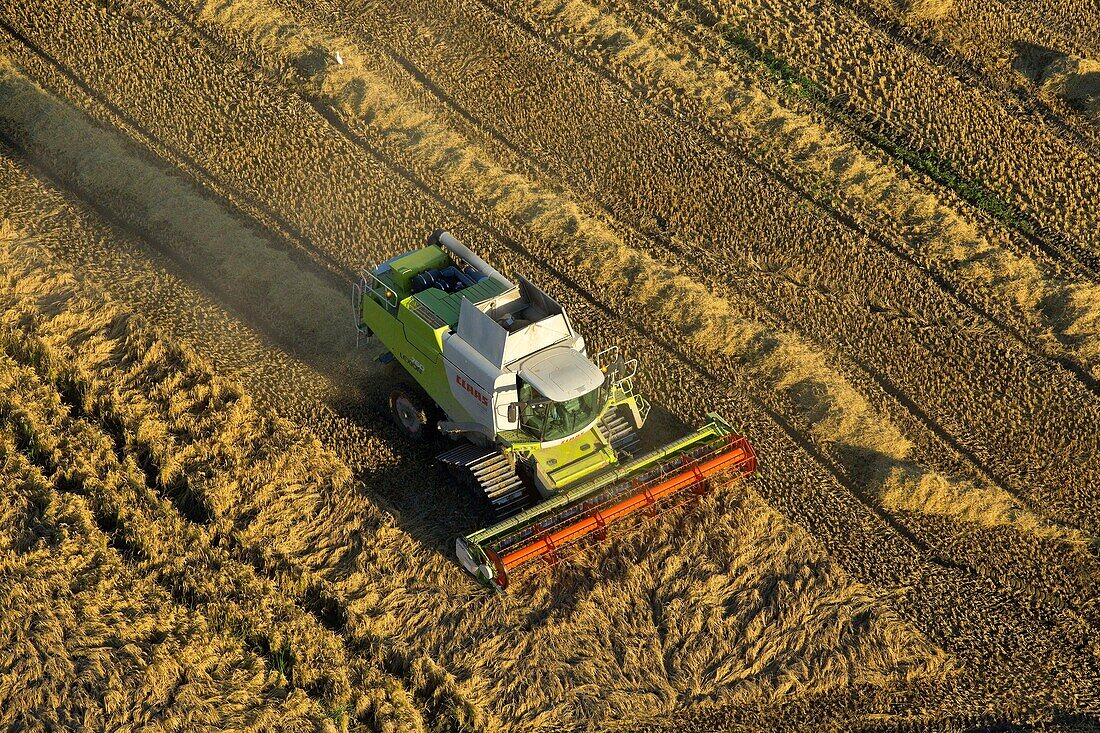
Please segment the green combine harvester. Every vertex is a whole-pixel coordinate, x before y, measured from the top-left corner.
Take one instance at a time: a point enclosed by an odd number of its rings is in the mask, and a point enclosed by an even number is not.
[[[437,432],[456,442],[437,457],[457,479],[484,497],[495,514],[496,524],[456,540],[459,562],[481,582],[504,590],[513,569],[538,558],[547,568],[607,537],[609,529],[630,526],[628,519],[651,516],[693,500],[710,489],[715,480],[729,481],[753,474],[757,460],[750,444],[716,414],[697,430],[661,448],[641,453],[638,434],[651,410],[648,402],[633,389],[637,360],[623,358],[615,346],[588,357],[583,337],[575,332],[567,314],[554,299],[522,277],[514,284],[444,230],[431,234],[427,246],[397,256],[362,274],[352,293],[359,340],[377,338],[387,350],[378,360],[400,362],[417,386],[397,385],[388,400],[396,425],[413,441]]]

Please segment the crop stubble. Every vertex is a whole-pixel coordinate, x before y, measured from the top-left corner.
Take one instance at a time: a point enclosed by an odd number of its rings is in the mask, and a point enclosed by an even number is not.
[[[856,331],[861,306],[854,308],[818,282],[826,279],[840,293],[856,291],[842,267],[806,277],[790,266],[769,281],[792,283],[768,288],[743,285],[728,292],[659,237],[649,237],[643,251],[626,244],[638,240],[634,230],[643,226],[644,208],[631,199],[626,185],[584,187],[581,176],[543,155],[532,155],[530,141],[499,150],[516,132],[482,142],[451,116],[431,114],[431,97],[413,87],[414,104],[391,89],[409,84],[390,68],[378,71],[365,64],[352,47],[348,68],[331,72],[332,62],[324,53],[333,36],[293,27],[276,45],[269,33],[268,6],[251,3],[214,4],[200,18],[200,26],[228,35],[222,58],[232,58],[233,43],[244,44],[243,73],[222,69],[203,53],[181,54],[177,51],[188,46],[206,51],[211,47],[191,28],[175,26],[159,7],[137,3],[128,5],[130,17],[120,21],[114,6],[94,24],[102,47],[130,47],[139,61],[121,72],[87,46],[82,30],[34,40],[81,72],[93,91],[91,101],[62,74],[22,50],[23,60],[47,85],[119,128],[119,113],[138,123],[127,133],[247,213],[261,209],[255,218],[263,227],[263,211],[277,211],[300,235],[289,243],[324,263],[317,273],[303,272],[291,254],[280,253],[237,216],[226,216],[226,204],[207,202],[190,186],[152,169],[124,145],[112,148],[110,134],[100,138],[106,159],[95,160],[73,148],[70,137],[81,122],[73,117],[52,128],[7,128],[6,135],[35,158],[46,154],[45,168],[62,179],[62,184],[93,204],[116,226],[137,227],[137,236],[162,253],[182,275],[195,279],[216,300],[228,301],[269,338],[282,327],[293,333],[275,341],[314,366],[345,355],[340,344],[343,321],[339,296],[324,269],[347,273],[360,263],[390,252],[396,242],[409,241],[409,232],[430,229],[443,218],[463,217],[471,234],[486,239],[505,264],[521,271],[546,270],[546,280],[564,282],[556,273],[576,271],[563,284],[580,290],[563,296],[598,340],[616,337],[644,348],[649,339],[672,341],[663,350],[675,360],[701,354],[706,389],[689,387],[677,414],[686,416],[717,401],[729,411],[742,412],[747,428],[766,443],[783,466],[768,467],[760,489],[767,501],[822,536],[843,565],[876,584],[887,585],[922,575],[918,586],[941,585],[926,598],[910,596],[898,602],[909,618],[965,658],[964,666],[972,664],[983,644],[991,644],[1016,661],[1013,673],[1022,682],[1030,670],[1043,666],[1039,649],[1057,648],[1057,642],[1030,624],[1053,619],[1087,650],[1090,631],[1059,605],[1081,594],[1044,588],[1059,571],[1026,578],[1022,588],[998,586],[993,595],[1004,594],[1008,604],[1039,602],[1039,609],[1024,613],[1021,628],[1004,639],[990,640],[981,629],[957,639],[956,613],[969,620],[998,617],[997,611],[976,599],[991,573],[987,571],[976,584],[956,570],[916,571],[929,560],[927,540],[945,531],[966,533],[966,522],[1009,524],[1008,532],[1024,530],[1026,537],[1054,532],[1053,540],[1082,544],[1072,530],[1031,518],[995,487],[986,496],[935,470],[966,470],[967,461],[949,457],[936,464],[935,437],[920,437],[914,464],[909,435],[922,429],[909,424],[902,408],[886,399],[851,366],[820,354],[821,325],[801,323],[796,310],[780,311],[784,293],[803,299],[797,302],[840,314],[837,338],[857,339],[882,323],[871,318],[869,331]],[[683,522],[660,530],[652,547],[626,543],[620,550],[639,564],[635,570],[623,563],[610,568],[611,577],[600,580],[587,571],[572,571],[560,580],[566,591],[580,598],[568,609],[576,615],[527,638],[508,635],[494,647],[477,650],[515,660],[516,649],[538,652],[548,639],[590,646],[594,628],[618,628],[638,622],[637,614],[682,603],[702,579],[682,567],[682,553],[699,552],[701,537]],[[735,669],[699,659],[698,640],[675,629],[671,637],[656,616],[650,634],[688,655],[690,664],[673,654],[674,669],[656,670],[657,650],[629,660],[660,692],[648,698],[637,698],[637,687],[612,685],[618,691],[579,688],[571,699],[574,709],[563,719],[552,717],[541,700],[522,702],[500,677],[467,679],[463,688],[476,698],[494,701],[486,707],[550,726],[578,713],[616,718],[627,705],[647,706],[634,712],[659,713],[696,696],[714,697]],[[442,630],[431,628],[439,620],[425,609],[439,608],[439,596],[424,586],[409,595],[390,590],[386,597],[369,583],[386,583],[364,562],[366,576],[356,576],[348,608],[353,617],[369,618],[373,634],[382,640],[401,635],[429,655],[408,663],[389,661],[388,670],[409,677],[418,703],[425,703],[435,688],[450,689],[446,683],[417,684],[436,659],[465,676],[478,664],[457,654],[447,643],[457,629],[476,637],[469,618],[460,613]],[[704,549],[741,570],[734,576],[715,577],[716,568],[703,568],[715,591],[684,615],[705,625],[715,612],[714,600],[758,579],[753,570],[764,563],[758,544],[786,562],[805,563],[807,558],[791,554],[789,543],[768,544],[744,529],[757,525],[770,529],[778,519],[752,493],[707,509],[701,526],[731,527],[715,534],[733,543],[738,530],[748,544]],[[871,654],[883,644],[903,659],[911,645],[904,633],[841,653],[839,657],[815,657],[804,652],[821,639],[786,638],[774,652],[784,659],[809,658],[817,661],[803,673],[793,672],[793,688],[768,675],[735,686],[727,701],[744,705],[796,690],[806,692],[861,681],[846,654]],[[956,518],[944,526],[915,518],[917,555],[904,541],[884,554],[857,550],[839,539],[847,527],[864,525],[862,532],[885,533],[887,544],[897,543],[878,515],[844,494],[844,487],[883,487],[872,502],[888,502],[893,488],[895,511],[938,512]],[[772,183],[772,192],[738,203],[757,213],[774,209],[803,229],[776,230],[775,242],[783,236],[819,241],[827,237],[850,242],[851,268],[867,268],[864,257],[882,257],[866,239],[855,236],[818,214],[808,218],[776,203],[782,199]],[[354,411],[358,426],[339,423],[326,429],[326,439],[347,453],[361,475],[368,476],[398,451],[385,440],[363,438],[363,433],[378,435],[379,411]],[[826,475],[797,452],[831,451],[842,481],[851,481],[860,468],[886,466],[888,473],[832,487],[817,496],[797,486],[798,477]],[[1087,689],[1091,666],[1084,662],[1073,675],[1048,659],[1045,673],[1053,688],[1050,692],[1032,691],[1026,705],[1041,708],[1062,699],[1074,689]],[[678,395],[690,379],[694,364],[663,365],[659,356],[648,360],[650,389]],[[847,580],[836,585],[835,569],[822,574],[815,570],[791,587],[809,594],[805,607],[811,614],[818,593],[850,593]],[[958,311],[938,292],[929,300],[929,285],[922,286],[918,324],[959,319]],[[403,570],[418,563],[455,576],[454,567],[399,542],[389,561],[400,558]],[[32,111],[21,122],[35,119],[34,109],[54,109],[16,76],[6,76],[6,96],[31,105]],[[728,199],[718,199],[708,210],[678,213],[677,225],[695,228],[693,238],[702,239],[706,219],[731,209]],[[639,331],[620,337],[616,325],[625,298],[658,315],[647,315]],[[416,502],[400,495],[409,489],[400,483],[413,473],[409,470],[385,477],[378,491],[417,514]],[[555,250],[546,241],[583,244],[585,235],[602,242],[596,256],[605,258],[606,278],[592,268],[595,258],[575,249]],[[918,617],[949,595],[956,588],[969,605],[933,622]],[[916,340],[912,330],[895,332],[897,343],[880,347],[886,370],[911,356],[901,356],[900,344]],[[702,156],[715,154],[713,149],[680,131],[670,132],[665,128],[655,147],[689,143]],[[122,162],[137,174],[129,188],[108,183],[107,170]],[[753,648],[735,645],[731,635],[730,646],[717,649],[750,670]],[[979,681],[952,699],[964,707],[990,692],[988,682]],[[322,371],[336,383],[363,376],[362,368],[342,364]],[[230,231],[245,267],[219,254],[219,234]],[[913,491],[896,491],[904,478],[920,485],[926,477],[934,483],[921,487],[933,496],[912,506]],[[433,517],[422,513],[411,520],[437,546],[445,542],[445,532],[423,528]],[[676,291],[691,294],[683,313],[676,314],[660,303]],[[902,385],[911,401],[921,386],[940,383],[936,371]],[[852,441],[887,461],[846,458],[843,447]],[[231,487],[200,504],[204,515],[217,515],[224,502],[216,496],[234,497]],[[1051,374],[1016,356],[1014,361],[1030,381]],[[449,702],[449,720],[458,721],[467,713],[477,719],[476,709],[463,713],[462,694]],[[1066,498],[1088,508],[1093,504],[1080,496],[1082,481],[1064,488]],[[679,263],[682,275],[655,277],[662,259]],[[542,589],[531,589],[533,607],[554,607]],[[984,375],[965,372],[960,365],[958,388],[965,389]],[[492,621],[509,630],[517,621],[515,608]],[[1017,552],[1020,559],[1044,550],[1030,538]],[[1010,535],[992,531],[990,538],[1011,555]],[[1000,705],[1019,703],[1019,689],[1001,690]],[[760,405],[746,407],[756,384],[768,390]],[[596,660],[585,671],[597,679],[613,675]],[[968,562],[986,562],[991,557],[964,547],[961,553]],[[975,439],[962,427],[952,427],[953,438],[969,446]],[[649,601],[636,607],[622,603],[649,587]],[[739,253],[719,251],[719,265],[736,266]],[[815,618],[809,627],[838,628],[836,617]],[[995,460],[1013,460],[1002,453],[1007,441],[985,450]],[[688,535],[686,546],[664,541],[671,530]],[[548,168],[565,191],[538,182]],[[1055,370],[1061,389],[1080,389],[1075,381]],[[593,198],[596,208],[570,200],[578,190]],[[711,380],[728,380],[736,385],[732,394],[716,389]],[[480,116],[500,118],[499,107],[473,108]],[[1088,554],[1081,557],[1086,569],[1072,583],[1090,582]],[[911,298],[901,277],[891,298]],[[867,665],[889,680],[893,673],[879,661]],[[672,201],[689,189],[682,184],[662,194]],[[194,124],[208,114],[210,120],[229,119],[233,125]],[[22,19],[23,32],[31,35],[40,19]],[[956,364],[988,358],[961,351]],[[718,365],[725,354],[736,355],[742,366]],[[58,24],[67,19],[61,3],[49,22]],[[461,176],[484,176],[486,185],[460,181]],[[615,278],[634,271],[631,289]],[[380,460],[354,454],[361,448],[379,453]],[[497,161],[515,165],[521,175],[509,174]],[[393,619],[410,619],[409,628],[395,629]],[[489,212],[487,221],[469,213],[483,207]],[[563,133],[580,137],[577,127],[565,124]],[[458,576],[447,586],[453,593],[464,581]],[[1020,398],[1043,403],[1040,391]],[[610,621],[593,611],[614,608]],[[992,336],[989,348],[995,353],[1004,348]],[[171,192],[168,200],[141,189]],[[406,467],[429,455],[414,452]],[[961,488],[961,507],[948,506]],[[701,679],[702,687],[686,687],[687,679]],[[156,95],[152,89],[173,89],[173,95]],[[442,157],[430,148],[439,142],[446,154]],[[1065,413],[1051,419],[1064,428]],[[203,215],[186,221],[195,206]],[[690,180],[695,171],[689,168],[679,179]],[[1010,417],[1018,417],[1019,408],[1005,408]],[[731,175],[712,162],[716,175]],[[780,618],[779,623],[801,623],[800,619]],[[381,386],[367,386],[367,394],[379,392]],[[19,123],[18,110],[6,119]],[[446,169],[447,162],[455,163],[458,173]],[[552,675],[556,662],[550,658],[547,668]],[[450,517],[448,529],[463,521]],[[658,177],[651,173],[637,180],[648,181]],[[538,259],[533,263],[523,261],[531,253]],[[974,496],[982,497],[975,515]],[[452,130],[440,125],[439,120],[451,122]],[[366,82],[355,97],[355,84]],[[796,449],[799,437],[809,442]],[[1051,511],[1043,496],[1042,511]],[[677,574],[690,574],[686,584]],[[886,616],[886,629],[896,625]],[[150,227],[149,219],[166,227]],[[812,289],[824,298],[805,294]],[[1014,345],[1008,353],[1023,353]],[[901,423],[905,435],[890,420]],[[355,439],[341,433],[347,427]],[[888,567],[874,567],[883,559]],[[730,515],[738,521],[727,526]]]

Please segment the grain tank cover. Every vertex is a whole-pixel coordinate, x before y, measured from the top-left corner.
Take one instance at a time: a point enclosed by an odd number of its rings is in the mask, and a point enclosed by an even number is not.
[[[467,300],[462,300],[456,334],[473,347],[494,367],[501,369],[543,349],[565,341],[572,343],[575,335],[565,314],[553,300],[537,291],[528,290],[525,280],[520,279],[524,285],[517,291],[510,291],[498,297],[475,304]],[[533,294],[536,298],[533,302],[526,297]]]

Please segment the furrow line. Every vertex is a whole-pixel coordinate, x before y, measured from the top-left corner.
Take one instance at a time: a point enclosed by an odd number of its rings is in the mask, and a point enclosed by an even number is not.
[[[811,94],[790,101],[797,106],[804,106],[822,112],[835,123],[848,142],[866,145],[880,152],[907,170],[920,175],[897,151],[901,147],[893,140],[899,130],[906,137],[913,137],[912,131],[902,125],[887,123],[883,118],[855,108],[841,97]],[[1100,256],[1055,229],[1031,218],[1029,225],[1031,230],[1018,226],[1010,227],[1015,235],[1032,246],[1027,248],[1013,236],[1006,241],[1018,255],[1029,257],[1037,251],[1054,263],[1063,265],[1079,277],[1100,282]],[[709,32],[704,34],[692,29],[690,21],[674,19],[668,15],[669,11],[650,5],[648,0],[640,0],[640,4],[614,5],[621,9],[632,11],[637,7],[638,11],[665,31],[696,47],[697,51],[707,50],[713,57],[727,61],[732,54],[738,57],[747,55],[722,44],[708,26],[701,26]],[[953,199],[955,208],[972,208],[975,214],[985,217],[985,213],[947,186],[937,181],[945,195]],[[1075,138],[1073,144],[1082,144],[1090,151],[1100,150],[1100,142],[1095,145]],[[893,34],[882,30],[879,25],[869,22],[871,27],[894,40]],[[937,63],[936,59],[921,53],[931,64]],[[1036,98],[1029,98],[1038,106],[1043,103]],[[967,83],[969,79],[957,77],[960,82]],[[734,63],[745,63],[739,57]]]
[[[323,277],[331,277],[334,273],[341,276],[341,282],[352,275],[311,241],[309,237],[284,217],[253,195],[230,184],[171,143],[157,136],[105,96],[94,89],[72,69],[51,55],[0,16],[0,32],[5,34],[69,83],[71,91],[79,95],[93,108],[98,109],[103,117],[162,160],[185,172],[207,191],[211,198],[238,212],[243,217],[255,223],[259,228],[270,232],[273,238],[289,245],[288,251],[295,249],[312,253],[310,257],[300,257],[301,264]],[[199,29],[192,27],[192,32],[199,33]]]
[[[1100,131],[1080,121],[1072,110],[1055,111],[1048,102],[1017,87],[1007,87],[995,81],[975,63],[947,47],[941,46],[921,35],[917,31],[879,13],[870,5],[860,0],[831,0],[862,19],[869,25],[911,51],[925,57],[931,63],[950,70],[961,83],[981,87],[992,97],[1015,106],[1021,114],[1038,115],[1045,122],[1065,136],[1065,140],[1086,149],[1094,155],[1100,155]]]
[[[998,471],[987,464],[941,424],[931,419],[927,410],[921,408],[887,377],[864,360],[843,354],[838,358],[855,361],[856,369],[867,374],[878,387],[915,416],[918,422],[963,458],[965,462],[991,483],[998,486],[1027,506],[1029,502],[1017,491],[1008,488]],[[781,279],[781,275],[754,272],[738,279],[741,285],[739,291],[754,300],[778,318],[777,310],[767,304],[771,296],[761,290],[754,282],[756,275]],[[1045,356],[1036,352],[1037,347],[1020,332],[1004,324],[987,311],[971,303],[971,310],[988,322],[999,325],[1033,356]],[[908,257],[907,253],[881,238],[874,232],[866,232],[853,220],[850,226],[876,241],[916,270],[920,265]],[[524,155],[532,166],[553,180],[557,180],[531,153],[524,151],[518,143],[504,140],[511,151]],[[601,198],[591,202],[601,210],[605,223],[624,222],[624,215],[613,213]],[[410,63],[386,47],[386,52],[408,70],[423,83],[423,74]],[[712,275],[691,266],[696,275],[725,291],[731,283],[716,281]],[[968,301],[957,291],[941,280],[934,280],[945,293],[967,305]],[[1093,381],[1090,375],[1077,369],[1071,361],[1068,365],[1070,371],[1087,384]],[[669,249],[666,245],[653,236],[645,237],[654,248]],[[449,99],[439,97],[433,85],[425,84],[430,94],[449,106]],[[782,317],[779,323],[793,330],[798,330],[790,318]],[[625,222],[635,229],[641,228],[635,218]],[[721,263],[723,273],[733,260]],[[692,264],[691,258],[683,258],[681,250],[680,261]],[[501,137],[497,130],[492,136]],[[1066,361],[1057,362],[1067,367]],[[697,254],[707,254],[698,249]]]
[[[673,106],[651,96],[637,86],[629,84],[614,72],[577,53],[556,38],[542,33],[525,19],[511,14],[493,0],[474,0],[504,21],[608,82],[624,90],[635,99],[650,106],[668,120],[691,130],[724,154],[741,162],[751,169],[779,184],[793,195],[847,228],[858,232],[907,264],[925,271],[938,287],[984,321],[990,322],[1008,337],[1019,343],[1039,358],[1054,362],[1075,376],[1095,395],[1100,396],[1100,381],[1085,367],[1066,354],[1053,352],[1025,336],[1020,329],[995,316],[965,294],[963,286],[957,286],[934,265],[930,265],[904,243],[891,243],[888,236],[869,222],[863,222],[856,211],[846,211],[843,203],[832,198],[818,197],[776,167],[719,138],[706,127],[683,117]],[[1100,271],[1096,271],[1096,278],[1100,281]],[[509,147],[519,151],[513,142]]]
[[[978,470],[990,478],[992,483],[999,483],[993,478],[994,472],[945,431],[942,426],[933,423],[924,412],[909,401],[918,420],[922,420],[926,428],[950,445]],[[898,398],[898,390],[887,382],[884,376],[860,362],[857,366],[869,375],[888,395],[893,391],[892,397],[905,405],[905,401]],[[337,114],[326,104],[313,102],[315,109],[346,135],[353,135]],[[416,183],[414,175],[407,169],[397,166],[393,158],[378,158],[382,163],[409,181]],[[441,203],[447,203],[435,193],[433,188],[423,183],[418,183],[421,190]],[[355,137],[351,140],[358,143],[367,153],[378,156],[373,146],[364,144],[359,138]],[[483,228],[485,222],[476,218],[472,221]],[[513,143],[509,145],[513,151],[520,151],[519,147]],[[408,72],[411,65],[406,62],[401,64]],[[782,319],[784,324],[789,325],[789,319]],[[208,40],[212,40],[208,34],[203,34]],[[538,165],[537,161],[532,161],[532,165]],[[758,294],[755,299],[761,300]],[[398,59],[399,63],[405,60]],[[434,94],[434,90],[428,89]]]
[[[572,291],[578,294],[590,305],[597,308],[609,318],[622,323],[644,339],[656,342],[664,350],[691,370],[704,376],[717,387],[730,381],[744,382],[747,377],[735,372],[720,372],[698,360],[673,341],[665,339],[629,319],[612,305],[587,289],[548,260],[542,257],[464,205],[441,195],[413,172],[358,135],[329,106],[317,103],[318,111],[346,136],[404,179],[472,225],[491,233],[502,243],[528,260],[551,272]],[[896,518],[869,498],[841,464],[826,454],[782,413],[760,398],[752,397],[751,402],[787,435],[789,439],[833,476],[844,489],[894,534],[911,546],[918,555],[934,565],[969,573],[1059,608],[1087,626],[1100,628],[1060,597],[1024,583],[1004,579],[1001,575],[985,572],[969,564],[957,563],[941,556],[935,549],[907,528]]]

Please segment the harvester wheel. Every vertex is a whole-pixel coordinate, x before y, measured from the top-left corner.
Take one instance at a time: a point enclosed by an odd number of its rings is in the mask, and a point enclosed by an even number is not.
[[[425,400],[410,388],[404,385],[399,385],[392,390],[389,397],[389,405],[391,414],[396,425],[407,438],[413,441],[421,441],[428,432],[430,421],[430,407]]]

